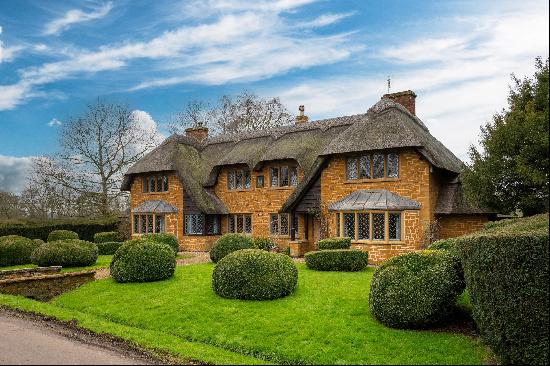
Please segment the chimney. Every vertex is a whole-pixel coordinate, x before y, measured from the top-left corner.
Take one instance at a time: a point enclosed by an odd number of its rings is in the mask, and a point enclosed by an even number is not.
[[[416,94],[410,90],[398,92],[394,93],[386,94],[381,98],[387,98],[392,100],[395,102],[400,104],[406,108],[412,115],[416,115],[415,110],[415,104]]]
[[[185,131],[187,137],[197,140],[199,142],[201,142],[207,138],[208,138],[208,129],[209,128],[205,127],[198,126],[196,127],[187,128]]]
[[[299,108],[299,114],[300,115],[296,116],[296,124],[299,124],[308,122],[308,117],[304,114],[305,110],[305,109],[304,105],[300,105]]]

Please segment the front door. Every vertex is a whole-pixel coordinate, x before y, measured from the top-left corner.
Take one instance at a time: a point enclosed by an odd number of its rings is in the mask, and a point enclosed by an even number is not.
[[[316,215],[307,214],[308,234],[307,239],[308,237],[308,246],[309,250],[317,250],[317,246],[316,243],[320,240],[321,230],[321,224],[319,219],[314,216]]]

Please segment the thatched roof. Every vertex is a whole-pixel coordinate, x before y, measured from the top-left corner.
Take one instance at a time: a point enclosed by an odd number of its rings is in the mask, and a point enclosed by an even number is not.
[[[383,99],[364,114],[353,115],[246,133],[218,135],[200,142],[181,135],[172,135],[159,146],[135,164],[127,171],[122,186],[122,190],[129,190],[133,178],[136,174],[163,171],[176,171],[189,195],[203,213],[227,213],[225,206],[215,195],[211,188],[215,184],[219,170],[223,166],[239,164],[247,165],[251,170],[260,169],[264,162],[276,160],[295,159],[304,171],[304,177],[283,207],[282,212],[291,209],[313,182],[329,155],[391,148],[410,147],[415,148],[437,167],[457,175],[462,168],[462,162],[432,136],[422,122],[400,105],[388,99]]]
[[[341,199],[333,203],[329,207],[329,211],[354,211],[377,210],[419,210],[421,206],[419,202],[413,200],[396,194],[384,189],[377,189],[375,190],[358,190],[353,192]]]
[[[435,214],[445,215],[448,214],[490,214],[497,213],[496,210],[488,208],[483,208],[469,202],[464,196],[462,185],[458,177],[446,183],[442,184],[439,191],[438,198],[435,209]]]

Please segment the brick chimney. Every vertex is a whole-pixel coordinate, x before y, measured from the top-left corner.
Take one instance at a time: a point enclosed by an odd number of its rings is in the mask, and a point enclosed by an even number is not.
[[[387,98],[392,100],[395,102],[400,104],[406,108],[411,114],[416,115],[415,110],[415,104],[416,94],[410,90],[398,92],[394,93],[386,94],[381,98]]]
[[[187,128],[185,131],[187,137],[192,138],[200,142],[201,142],[207,138],[208,138],[208,131],[209,131],[207,127],[203,127],[200,126],[196,127]]]
[[[308,122],[309,117],[304,114],[305,110],[305,106],[304,105],[300,105],[299,108],[299,114],[300,115],[296,116],[296,124],[299,124]]]

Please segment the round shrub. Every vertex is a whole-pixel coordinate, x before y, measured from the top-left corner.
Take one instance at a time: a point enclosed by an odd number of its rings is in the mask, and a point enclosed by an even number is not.
[[[368,263],[368,252],[359,250],[347,249],[337,249],[333,250],[324,250],[305,253],[305,262],[308,268],[321,271],[360,271],[366,268]]]
[[[254,248],[254,243],[251,237],[240,234],[226,234],[215,241],[212,248],[210,251],[210,257],[212,262],[216,263],[224,257],[229,254],[235,251],[243,249],[250,249]]]
[[[219,295],[226,298],[252,300],[269,300],[283,297],[292,293],[297,283],[298,273],[296,266],[290,258],[284,255],[272,253],[257,249],[245,249],[236,251],[226,256],[218,262],[213,272],[212,281],[213,290]]]
[[[94,241],[96,244],[110,242],[119,242],[123,241],[120,233],[116,231],[111,231],[109,232],[99,232],[95,234],[94,235]]]
[[[1,236],[0,239],[0,267],[7,266],[31,263],[31,254],[41,245],[30,239],[17,235]]]
[[[176,265],[176,261],[174,253],[172,249],[164,244],[158,242],[136,239],[125,242],[115,253],[111,262],[110,267],[111,276],[115,281],[120,283],[131,282],[149,282],[167,279],[171,277],[174,273]]]
[[[457,298],[463,291],[465,287],[460,261],[451,253],[441,250],[425,250],[427,251],[407,253],[392,258],[386,261],[375,271],[371,284],[369,303],[371,314],[382,323],[388,326],[398,328],[424,328],[442,322],[454,311]]]
[[[73,231],[67,230],[55,230],[51,232],[50,232],[47,239],[48,242],[51,242],[59,240],[75,239],[79,239],[79,237],[77,233]]]
[[[114,255],[117,250],[123,243],[121,242],[103,242],[95,244],[98,246],[98,251],[99,255]]]
[[[158,242],[169,246],[170,247],[174,250],[175,254],[177,254],[179,250],[179,242],[178,238],[174,235],[166,233],[156,233],[152,234],[147,234],[142,236],[142,239],[150,241]]]
[[[273,242],[270,238],[266,237],[255,237],[254,236],[253,241],[254,248],[263,250],[267,251],[271,251],[277,248],[277,244]]]
[[[76,239],[69,239],[65,240],[58,240],[44,244],[35,250],[31,257],[33,263],[39,266],[52,266],[75,267],[81,267],[93,265],[97,261],[98,253],[98,247],[93,243]]]
[[[39,246],[45,244],[45,242],[41,239],[31,239]]]
[[[449,238],[447,239],[442,239],[435,242],[430,245],[428,249],[433,250],[454,250],[457,242],[457,238]]]
[[[318,241],[317,245],[319,250],[345,249],[349,249],[351,246],[351,238],[347,237],[332,237],[334,238],[329,238],[323,239]]]

